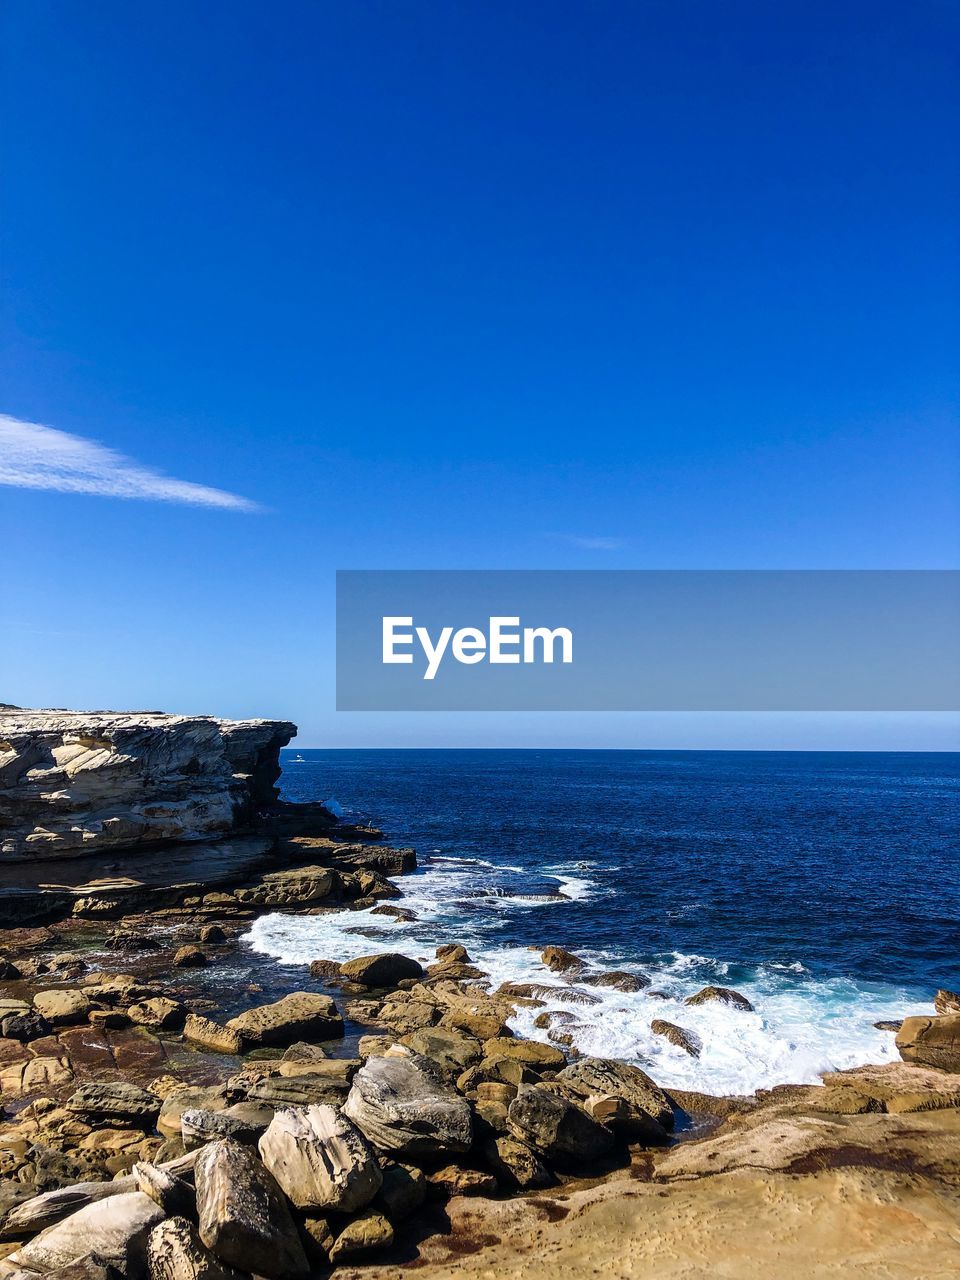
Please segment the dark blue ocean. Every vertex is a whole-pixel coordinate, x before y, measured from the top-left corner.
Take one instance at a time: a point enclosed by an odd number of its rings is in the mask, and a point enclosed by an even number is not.
[[[284,752],[283,795],[292,800],[332,800],[350,817],[381,825],[390,843],[415,846],[421,870],[401,883],[416,921],[404,925],[362,913],[263,919],[252,930],[253,945],[291,963],[389,948],[427,957],[441,941],[463,941],[496,981],[521,978],[556,983],[556,1009],[576,1010],[576,1046],[644,1063],[666,1083],[731,1091],[815,1077],[820,1070],[895,1056],[892,1036],[872,1023],[928,1010],[936,986],[960,986],[960,754],[586,751],[353,750]],[[550,942],[569,947],[595,964],[635,970],[652,978],[652,993],[601,992],[597,1005],[571,1004],[566,986],[541,966],[535,951]],[[738,988],[755,1003],[754,1015],[715,1006],[687,1007],[682,999],[709,981]],[[695,1060],[649,1032],[652,1018],[666,1018],[695,1032],[705,1047]]]

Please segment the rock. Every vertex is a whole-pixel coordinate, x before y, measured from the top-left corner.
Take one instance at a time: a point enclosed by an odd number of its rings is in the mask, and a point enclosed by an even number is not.
[[[179,948],[174,954],[173,963],[175,967],[204,967],[209,963],[206,954],[199,947],[192,945],[186,945]]]
[[[180,1002],[165,997],[155,997],[130,1005],[126,1011],[127,1016],[134,1024],[155,1031],[180,1029],[184,1024],[187,1010]]]
[[[50,1025],[42,1015],[25,1001],[8,998],[0,998],[0,1037],[24,1042],[28,1042],[48,1035],[51,1030]]]
[[[905,1019],[896,1037],[896,1045],[904,1061],[915,1063],[949,1072],[960,1072],[960,1012],[933,1017],[910,1017]]]
[[[301,1110],[283,1110],[277,1113],[258,1144],[262,1160],[288,1198],[299,1210],[325,1209],[352,1214],[369,1204],[382,1186],[382,1174],[373,1151],[360,1131],[332,1106],[314,1105]]]
[[[192,1109],[222,1110],[227,1104],[226,1092],[223,1086],[195,1086],[181,1085],[172,1089],[164,1096],[156,1123],[157,1130],[166,1137],[180,1137],[183,1112]]]
[[[329,1218],[321,1215],[308,1215],[303,1220],[301,1226],[301,1237],[308,1260],[315,1271],[325,1271],[329,1265],[329,1254],[336,1237]]]
[[[392,1226],[385,1216],[373,1210],[368,1210],[347,1224],[337,1237],[329,1251],[330,1262],[335,1265],[342,1261],[366,1255],[389,1247],[393,1242],[394,1235]]]
[[[202,1149],[197,1158],[195,1172],[200,1239],[226,1265],[275,1280],[308,1275],[309,1267],[299,1236],[282,1193],[271,1175],[249,1148],[226,1139],[213,1142]]]
[[[201,943],[212,944],[220,944],[225,943],[228,939],[228,935],[222,927],[216,924],[208,924],[201,927],[199,931],[199,939]]]
[[[237,1030],[222,1026],[209,1018],[195,1013],[188,1013],[183,1026],[183,1035],[185,1039],[215,1053],[234,1056],[242,1053],[243,1043],[242,1036]]]
[[[408,1053],[396,1057],[393,1050],[389,1056],[369,1058],[356,1075],[343,1111],[379,1150],[418,1157],[463,1152],[469,1149],[473,1136],[469,1104],[452,1089],[429,1059]]]
[[[560,1049],[540,1042],[520,1039],[498,1039],[484,1043],[485,1055],[521,1063],[539,1070],[560,1069],[566,1065],[566,1058]]]
[[[575,1013],[568,1010],[548,1010],[538,1015],[534,1021],[535,1028],[546,1031],[548,1038],[556,1044],[572,1048],[575,1043],[575,1034],[577,1029],[582,1029],[582,1023]]]
[[[126,1013],[118,1010],[109,1009],[105,1010],[91,1009],[88,1015],[88,1020],[91,1026],[101,1030],[119,1030],[130,1026],[130,1020]]]
[[[699,1037],[693,1032],[661,1019],[656,1019],[651,1022],[651,1031],[656,1035],[661,1036],[693,1057],[699,1057],[702,1049],[702,1043]]]
[[[557,1080],[572,1087],[584,1096],[595,1094],[619,1097],[650,1117],[665,1130],[672,1130],[674,1121],[673,1110],[667,1096],[644,1071],[618,1060],[585,1057],[567,1067],[557,1075]]]
[[[312,961],[309,967],[310,976],[319,979],[328,977],[331,978],[340,976],[341,967],[340,962],[326,959],[319,959]]]
[[[386,953],[362,957],[342,963],[340,967],[340,976],[369,987],[395,987],[398,982],[409,978],[418,979],[423,976],[422,966],[416,961],[400,954]]]
[[[474,1083],[469,1083],[462,1078],[458,1082],[458,1088],[465,1089],[474,1087],[475,1083],[483,1080],[515,1086],[538,1083],[541,1077],[533,1068],[518,1059],[495,1055],[490,1057],[485,1057],[470,1074],[475,1073]]]
[[[684,1003],[690,1006],[696,1006],[713,1001],[718,1001],[738,1009],[746,1011],[753,1011],[753,1006],[749,1000],[741,994],[732,989],[711,985],[703,988],[695,994],[687,998]]]
[[[297,731],[291,723],[264,720],[230,721],[153,713],[19,711],[3,713],[3,750],[0,754],[0,859],[36,860],[174,841],[218,837],[244,829],[257,811],[276,802],[280,750]]]
[[[205,1248],[195,1227],[184,1216],[174,1216],[156,1225],[151,1232],[147,1244],[148,1263],[150,1280],[241,1280],[241,1273],[223,1264]]]
[[[449,1027],[437,1026],[422,1029],[409,1033],[401,1038],[400,1043],[433,1061],[443,1073],[454,1078],[483,1057],[483,1051],[479,1040],[461,1031]]]
[[[309,1062],[326,1061],[328,1056],[321,1046],[304,1042],[296,1042],[285,1050],[280,1061],[302,1063]]]
[[[960,1107],[960,1073],[953,1073],[904,1062],[892,1062],[881,1066],[868,1065],[844,1071],[824,1073],[821,1077],[826,1087],[851,1089],[864,1097],[874,1099],[883,1105],[884,1110],[893,1113],[904,1113]]]
[[[650,986],[650,979],[644,976],[625,971],[615,970],[584,976],[579,980],[593,986],[607,988],[612,988],[625,992],[636,992]]]
[[[136,1189],[151,1198],[167,1215],[188,1214],[193,1213],[194,1199],[192,1191],[185,1181],[168,1171],[148,1162],[139,1162],[133,1166],[132,1175],[136,1183]]]
[[[15,980],[23,976],[20,968],[5,956],[0,955],[0,981],[6,982]]]
[[[361,1037],[358,1043],[358,1052],[361,1060],[374,1056],[382,1056],[398,1042],[393,1035],[367,1035]]]
[[[496,1177],[491,1173],[455,1165],[447,1165],[430,1173],[426,1178],[430,1185],[439,1189],[449,1196],[460,1195],[491,1195],[496,1193],[498,1186]]]
[[[36,993],[33,1003],[38,1013],[52,1026],[68,1026],[87,1021],[91,1006],[87,997],[81,990],[49,990]]]
[[[98,1123],[118,1121],[152,1126],[161,1111],[161,1100],[151,1093],[132,1084],[122,1081],[105,1081],[82,1084],[64,1104],[68,1110]]]
[[[554,1181],[553,1176],[534,1150],[526,1144],[510,1136],[504,1136],[487,1140],[480,1149],[493,1170],[498,1180],[506,1186],[524,1190],[546,1187]]]
[[[459,1029],[467,1032],[481,1041],[485,1041],[501,1037],[512,1038],[514,1034],[507,1024],[505,1015],[497,1012],[483,1011],[479,1009],[455,1006],[448,1009],[440,1019],[439,1026]]]
[[[903,1020],[882,1020],[878,1021],[873,1024],[874,1028],[879,1030],[892,1032],[896,1033],[901,1029]]]
[[[472,964],[471,960],[465,947],[460,944],[445,944],[438,947],[435,952],[436,958],[441,964]]]
[[[217,1139],[228,1138],[240,1143],[255,1144],[272,1118],[269,1109],[253,1108],[253,1117],[249,1118],[242,1114],[234,1114],[233,1108],[220,1111],[189,1109],[182,1112],[181,1119],[181,1134],[184,1150],[189,1152]]]
[[[523,1085],[508,1109],[508,1128],[513,1137],[543,1153],[551,1162],[592,1161],[606,1154],[614,1146],[611,1134],[581,1107],[538,1086]]]
[[[333,1000],[328,996],[306,992],[294,992],[273,1003],[253,1008],[227,1022],[227,1028],[237,1032],[245,1049],[266,1046],[285,1046],[296,1041],[306,1039],[328,1040],[342,1037],[344,1033],[343,1020]]]
[[[403,1001],[389,1001],[380,1006],[374,1020],[390,1027],[399,1034],[403,1034],[433,1025],[438,1022],[441,1015],[438,1006],[419,1000],[407,1000]],[[364,1021],[362,1017],[357,1017],[357,1021]]]
[[[960,994],[946,989],[938,989],[935,994],[934,1001],[934,1007],[937,1015],[944,1015],[960,1013]]]
[[[424,1172],[415,1166],[404,1164],[385,1163],[382,1172],[382,1185],[374,1201],[374,1207],[382,1210],[395,1223],[401,1223],[412,1213],[421,1207],[426,1197],[427,1184]]]
[[[289,1107],[302,1107],[312,1105],[343,1105],[350,1090],[349,1078],[360,1063],[349,1060],[345,1063],[337,1059],[337,1073],[329,1075],[307,1074],[291,1078],[268,1077],[251,1084],[246,1093],[250,1101],[267,1105],[275,1109]]]
[[[586,968],[586,963],[579,957],[563,948],[554,946],[548,946],[541,952],[541,960],[548,968],[555,972],[569,972],[582,970]]]
[[[141,1192],[133,1191],[109,1197],[86,1206],[62,1221],[46,1229],[17,1251],[8,1261],[30,1270],[49,1273],[77,1262],[93,1253],[130,1280],[142,1280],[147,1274],[147,1242],[151,1231],[165,1215],[155,1202]]]
[[[25,1061],[21,1060],[0,1068],[0,1094],[8,1098],[15,1098],[29,1095],[68,1084],[74,1079],[74,1073],[66,1056],[39,1055]]]

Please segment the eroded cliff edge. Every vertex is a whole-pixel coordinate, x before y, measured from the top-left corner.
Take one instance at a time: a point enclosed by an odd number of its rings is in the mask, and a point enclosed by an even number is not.
[[[279,752],[297,732],[294,724],[273,719],[225,720],[207,716],[184,716],[152,712],[72,711],[2,709],[0,719],[0,864],[94,853],[102,849],[128,849],[161,843],[214,839],[247,831],[260,813],[278,802]]]

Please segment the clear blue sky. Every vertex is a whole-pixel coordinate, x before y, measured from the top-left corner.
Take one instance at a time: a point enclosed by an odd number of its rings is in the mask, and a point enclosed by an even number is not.
[[[957,429],[958,9],[952,2],[712,3],[706,0],[557,3],[175,2],[8,0],[2,11],[5,345],[1,413],[104,445],[169,476],[242,495],[264,511],[0,486],[2,699],[32,705],[148,707],[297,719],[306,744],[807,745],[956,746],[956,724],[637,717],[335,716],[333,709],[332,575],[337,567],[952,567],[960,564],[960,451]]]

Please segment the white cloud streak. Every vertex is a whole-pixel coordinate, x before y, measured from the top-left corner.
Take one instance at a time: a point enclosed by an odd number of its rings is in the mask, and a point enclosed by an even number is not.
[[[589,550],[610,551],[622,549],[625,545],[625,540],[617,537],[597,536],[585,536],[562,533],[557,533],[552,536],[580,548]]]
[[[256,503],[227,491],[169,477],[96,442],[49,427],[0,414],[0,484],[20,488],[89,494],[107,497],[167,502],[248,512],[260,510]]]

